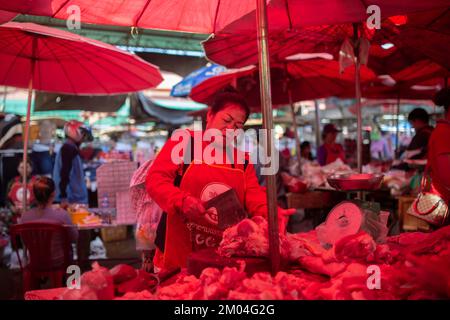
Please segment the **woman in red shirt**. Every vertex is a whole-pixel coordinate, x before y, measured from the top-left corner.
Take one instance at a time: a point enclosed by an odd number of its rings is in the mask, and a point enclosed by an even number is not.
[[[434,101],[436,105],[444,107],[444,119],[438,120],[437,125],[430,137],[428,148],[428,160],[431,171],[431,176],[433,192],[440,195],[448,205],[450,202],[450,88],[445,88],[438,92],[435,97]]]
[[[227,135],[233,134],[234,130],[242,129],[249,115],[249,109],[244,99],[237,94],[228,92],[219,94],[207,114],[206,132],[196,131],[182,131],[176,132],[160,151],[148,173],[146,184],[148,193],[167,214],[164,248],[157,248],[155,259],[155,265],[162,268],[179,267],[186,267],[187,258],[192,249],[192,245],[189,232],[186,223],[205,216],[204,202],[230,189],[234,189],[241,204],[251,216],[256,215],[267,216],[266,194],[264,189],[259,185],[253,164],[246,161],[225,161],[230,158],[237,159],[243,154],[235,148],[226,145]],[[192,149],[186,146],[190,143],[194,144],[194,155],[186,161],[191,164],[176,163],[188,156],[182,151]],[[285,224],[285,215],[293,214],[296,209],[286,210],[280,208],[278,212],[283,229]],[[188,137],[181,146],[179,141],[175,136],[181,137],[184,133]],[[211,132],[213,137],[212,142],[203,142]],[[181,182],[175,183],[176,179],[182,175]],[[206,154],[211,154],[212,158],[204,159]]]

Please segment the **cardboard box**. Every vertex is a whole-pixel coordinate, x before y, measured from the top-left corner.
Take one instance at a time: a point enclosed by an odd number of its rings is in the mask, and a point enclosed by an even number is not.
[[[127,238],[127,226],[116,226],[114,227],[102,228],[101,231],[101,237],[104,242],[110,242],[126,240]]]

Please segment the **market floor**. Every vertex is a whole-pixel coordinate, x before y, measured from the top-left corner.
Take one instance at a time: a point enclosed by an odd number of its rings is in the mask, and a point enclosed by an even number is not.
[[[135,249],[135,241],[133,238],[129,238],[125,240],[104,243],[107,253],[107,259],[98,260],[99,264],[108,268],[111,268],[116,265],[122,263],[128,264],[136,268],[140,268],[140,258],[139,254]],[[0,266],[0,300],[23,299],[21,274],[20,270],[10,270],[4,266]]]

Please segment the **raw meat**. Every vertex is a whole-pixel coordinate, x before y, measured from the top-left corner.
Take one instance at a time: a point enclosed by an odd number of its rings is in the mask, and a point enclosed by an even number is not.
[[[132,267],[128,265],[124,264],[119,264],[111,269],[110,272],[113,278],[114,284],[119,284],[126,281],[130,280],[136,277],[138,275],[137,274],[136,270]]]
[[[334,246],[334,254],[338,262],[339,261],[352,261],[356,260],[365,261],[370,257],[373,257],[376,250],[376,244],[374,240],[366,232],[360,232],[355,235],[350,235],[343,238],[338,241]]]
[[[152,293],[146,290],[139,292],[129,292],[125,294],[125,295],[121,297],[115,298],[115,300],[155,300],[156,298]]]
[[[291,261],[295,261],[299,258],[303,256],[322,256],[326,251],[320,244],[319,239],[318,241],[316,230],[307,233],[287,234],[287,239],[289,246],[289,257]]]
[[[235,256],[252,257],[267,257],[269,252],[268,233],[268,222],[262,217],[256,216],[249,219],[245,219],[236,225],[225,230],[223,234],[223,238],[218,248],[219,255],[227,257]],[[290,248],[285,236],[280,234],[280,249],[282,257],[288,257]]]
[[[87,287],[93,290],[96,294],[99,300],[112,300],[114,297],[114,289],[113,278],[108,269],[100,266],[97,262],[94,262],[92,266],[92,270],[85,273],[81,276],[81,287]]]
[[[157,276],[150,273],[148,273],[143,270],[138,270],[137,276],[127,281],[121,283],[116,287],[116,291],[120,294],[123,294],[131,292],[139,292],[145,290],[150,290],[154,287],[159,284],[159,280],[158,280]]]
[[[90,288],[86,286],[85,286],[80,289],[66,289],[58,298],[57,296],[57,300],[98,300],[98,298],[96,292]]]

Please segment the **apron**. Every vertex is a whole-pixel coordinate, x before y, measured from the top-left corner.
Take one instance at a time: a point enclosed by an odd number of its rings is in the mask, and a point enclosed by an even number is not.
[[[236,191],[239,201],[244,205],[245,193],[244,165],[239,165],[235,168],[218,165],[211,165],[204,163],[191,163],[187,169],[180,184],[180,189],[188,192],[193,196],[205,202],[232,188]],[[167,215],[167,227],[163,263],[165,268],[178,267],[185,267],[187,263],[187,259],[192,250],[192,245],[189,231],[184,220],[180,215]],[[163,254],[158,250],[157,255]],[[161,256],[155,260],[160,260]],[[158,265],[162,264],[157,262]]]

